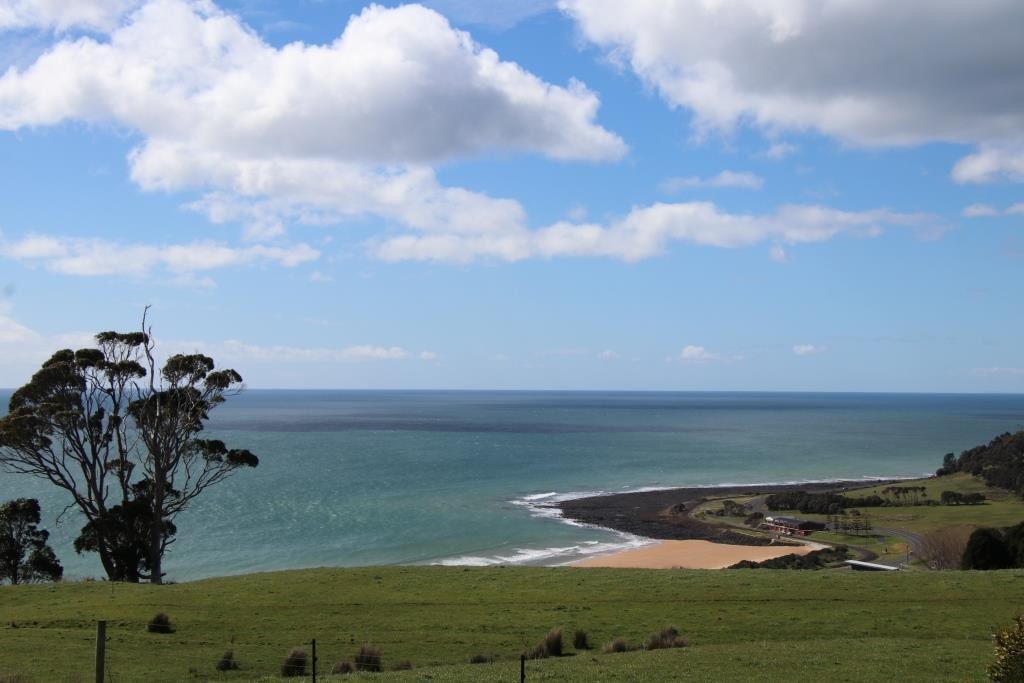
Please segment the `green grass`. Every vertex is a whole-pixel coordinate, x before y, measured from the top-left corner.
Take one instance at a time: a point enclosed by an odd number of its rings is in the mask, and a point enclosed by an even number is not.
[[[351,657],[364,641],[383,647],[385,667],[409,659],[417,670],[363,678],[408,681],[515,680],[518,653],[539,641],[552,626],[586,630],[597,647],[621,635],[636,643],[665,626],[674,625],[694,644],[685,650],[605,655],[592,651],[552,660],[529,662],[530,680],[981,680],[991,652],[990,630],[1024,608],[1024,572],[917,572],[877,574],[840,571],[718,571],[410,567],[295,571],[217,579],[162,587],[90,583],[0,588],[0,676],[22,674],[37,682],[91,680],[94,621],[108,619],[108,666],[111,681],[251,680],[274,676],[288,650],[316,638],[322,671],[328,671],[335,661]],[[145,624],[158,610],[168,612],[178,629],[172,634],[147,634]],[[231,647],[243,669],[226,675],[213,671],[216,660]],[[467,665],[469,657],[477,653],[498,656],[496,664]]]
[[[959,473],[942,477],[901,482],[900,485],[926,486],[928,499],[938,501],[942,491],[954,491],[962,493],[982,492],[989,499],[980,505],[909,505],[860,508],[861,512],[868,515],[874,526],[902,529],[922,534],[953,526],[985,527],[1008,527],[1024,521],[1024,501],[1011,492],[987,486],[983,481],[967,474]],[[897,539],[880,537],[866,542],[862,536],[845,536],[841,539],[826,537],[836,536],[816,533],[810,538],[827,542],[841,542],[868,548],[885,555],[880,549],[897,544]],[[853,496],[879,495],[887,485],[851,489],[847,494]],[[827,521],[828,515],[806,514],[791,510],[774,513],[795,515],[808,520]]]

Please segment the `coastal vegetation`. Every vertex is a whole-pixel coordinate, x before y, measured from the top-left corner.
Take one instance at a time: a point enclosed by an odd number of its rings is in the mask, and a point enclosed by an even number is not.
[[[48,544],[49,532],[38,527],[41,520],[40,506],[37,500],[22,498],[0,505],[0,583],[7,581],[13,584],[60,580],[63,574],[63,569],[52,549]]]
[[[249,680],[280,675],[284,657],[293,646],[306,650],[315,637],[322,678],[335,661],[350,659],[363,642],[381,647],[384,674],[354,673],[342,680],[417,680],[428,674],[436,681],[517,680],[520,654],[551,628],[587,631],[592,643],[641,643],[670,624],[689,639],[689,647],[606,655],[596,650],[565,649],[563,656],[527,661],[528,680],[667,680],[683,676],[698,680],[737,680],[764,677],[764,660],[785,661],[790,680],[983,680],[992,656],[992,628],[1012,621],[1024,599],[1024,572],[896,572],[881,574],[850,572],[683,571],[523,568],[397,567],[307,570],[239,576],[160,586],[90,582],[0,587],[0,677],[20,675],[30,683],[87,678],[92,664],[96,619],[107,619],[107,667],[113,681]],[[146,632],[145,625],[156,609],[172,615],[177,631],[171,636]],[[239,668],[218,672],[215,667],[229,648]],[[467,664],[479,652],[495,659],[492,663]],[[405,660],[417,666],[413,672],[391,671]],[[50,652],[58,642],[60,656],[36,657],[25,653]]]
[[[108,580],[163,582],[162,558],[177,531],[173,521],[202,493],[244,467],[256,467],[258,458],[246,449],[230,449],[220,440],[200,438],[211,411],[242,389],[242,377],[232,369],[215,369],[213,358],[200,354],[175,354],[158,366],[151,334],[143,317],[143,332],[103,332],[95,336],[96,347],[56,351],[24,386],[12,393],[7,414],[0,418],[0,465],[9,471],[43,479],[63,490],[86,522],[74,544],[76,552],[97,552]]]

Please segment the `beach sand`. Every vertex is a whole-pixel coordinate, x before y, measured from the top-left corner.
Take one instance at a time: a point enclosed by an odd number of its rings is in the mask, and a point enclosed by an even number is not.
[[[702,569],[723,569],[744,560],[762,561],[790,554],[804,555],[823,546],[816,544],[796,546],[753,546],[731,545],[700,540],[665,540],[651,545],[572,563],[576,567],[634,568],[666,569],[673,568]]]

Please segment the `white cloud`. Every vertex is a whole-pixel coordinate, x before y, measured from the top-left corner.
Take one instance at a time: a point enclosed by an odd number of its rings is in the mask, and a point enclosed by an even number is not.
[[[431,165],[452,159],[499,151],[539,153],[555,159],[600,160],[620,158],[627,150],[621,139],[595,123],[599,99],[580,82],[552,85],[474,42],[467,33],[453,29],[440,14],[415,4],[389,9],[372,4],[350,20],[341,36],[325,46],[294,43],[278,48],[267,43],[236,18],[204,0],[148,0],[126,20],[111,27],[107,40],[88,37],[60,40],[27,68],[10,68],[0,79],[0,129],[17,130],[74,121],[112,125],[138,132],[144,140],[129,156],[132,179],[146,190],[204,190],[210,194],[192,205],[215,222],[245,221],[249,238],[260,242],[283,234],[285,222],[334,223],[359,214],[381,215],[417,230],[506,229],[523,221],[523,209],[517,202],[439,184]]]
[[[811,344],[800,344],[792,346],[792,352],[798,356],[803,356],[816,355],[824,352],[824,348],[822,347]]]
[[[1024,377],[1024,368],[1010,367],[988,367],[986,368],[977,368],[972,371],[975,374],[985,376],[1019,377]]]
[[[989,183],[1004,179],[1016,182],[1024,182],[1024,143],[1015,145],[985,145],[977,152],[958,161],[952,171],[952,176],[955,181],[962,184],[973,183]]]
[[[759,156],[772,160],[781,160],[797,152],[799,148],[793,144],[782,142],[777,142],[770,145],[768,149]]]
[[[235,247],[211,241],[174,245],[125,244],[104,240],[33,235],[14,242],[0,241],[0,256],[34,265],[40,264],[50,271],[67,275],[90,276],[116,275],[142,277],[150,275],[154,270],[163,269],[176,276],[185,276],[187,283],[204,285],[204,281],[193,281],[186,278],[203,271],[254,264],[269,263],[287,267],[293,267],[317,259],[320,252],[305,244],[298,244],[286,247],[261,245]]]
[[[862,212],[847,212],[815,205],[784,205],[771,215],[727,214],[708,201],[684,203],[660,203],[634,209],[624,217],[608,224],[560,222],[537,231],[518,229],[481,235],[438,234],[425,236],[410,234],[388,239],[374,245],[373,250],[378,257],[389,261],[412,260],[466,263],[478,258],[494,258],[514,262],[525,258],[587,257],[609,257],[631,262],[643,260],[663,253],[672,242],[686,242],[706,246],[733,248],[750,246],[766,241],[793,244],[827,241],[840,234],[870,237],[880,234],[884,227],[900,226],[924,229],[934,224],[935,218],[927,215],[899,213],[882,209]]]
[[[602,360],[613,360],[618,358],[618,354],[614,351],[609,349],[598,353],[598,358]]]
[[[992,145],[1020,145],[1024,137],[1024,47],[1019,28],[1024,24],[1024,4],[1016,0],[933,0],[924,12],[920,3],[907,0],[710,0],[699,2],[653,0],[560,0],[560,7],[576,21],[584,37],[633,70],[672,106],[692,110],[698,133],[730,132],[739,124],[750,123],[771,137],[782,131],[816,131],[848,143],[864,145],[907,145],[938,141]],[[999,173],[1022,178],[1022,155],[1018,150],[994,160],[996,149],[982,149],[983,159],[966,160],[954,174],[960,182],[990,180]]]
[[[309,277],[309,281],[317,283],[329,283],[334,282],[334,277],[328,274],[325,274],[317,270],[312,272]]]
[[[402,347],[390,346],[358,345],[338,348],[324,347],[265,346],[249,344],[236,340],[229,340],[221,344],[205,345],[216,353],[231,359],[268,360],[278,362],[351,362],[404,360],[410,358],[411,353]]]
[[[769,250],[769,255],[772,260],[781,263],[787,263],[792,260],[786,249],[781,244],[773,244]]]
[[[662,182],[660,186],[661,191],[667,193],[675,193],[684,189],[697,188],[738,188],[756,190],[761,189],[764,183],[764,179],[750,172],[737,172],[726,170],[712,177],[702,178],[695,176],[670,178]]]
[[[1009,215],[1020,215],[1024,214],[1024,202],[1016,203],[1010,206],[1005,212]]]
[[[970,205],[964,208],[961,214],[966,217],[988,217],[997,216],[1001,213],[994,207],[987,204],[978,203]]]
[[[438,353],[431,351],[422,351],[419,355],[419,359],[426,361],[435,361],[440,359],[440,355]]]
[[[680,360],[691,362],[702,362],[720,359],[718,354],[711,353],[702,346],[694,345],[686,345],[681,351],[679,355]]]
[[[36,332],[21,324],[10,315],[12,307],[8,302],[0,301],[0,344],[4,344],[23,343],[32,341],[40,337]]]
[[[21,29],[54,29],[60,31],[72,29],[85,29],[106,32],[117,26],[124,16],[141,4],[141,0],[6,0],[0,7],[0,30]]]

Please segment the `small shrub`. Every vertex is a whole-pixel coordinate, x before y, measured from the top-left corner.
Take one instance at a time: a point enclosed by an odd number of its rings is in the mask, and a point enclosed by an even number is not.
[[[395,671],[402,671],[415,669],[414,668],[413,664],[409,661],[404,661],[395,665],[394,668]]]
[[[151,633],[157,633],[168,634],[174,632],[174,628],[170,619],[169,615],[163,612],[159,612],[147,623],[147,631]]]
[[[282,677],[298,677],[306,675],[307,663],[307,655],[306,651],[300,648],[293,648],[286,657],[281,669],[281,673]]]
[[[346,660],[347,661],[341,661],[335,664],[332,670],[332,674],[337,675],[355,673],[355,668],[352,663]]]
[[[616,653],[622,653],[637,649],[629,644],[625,639],[620,637],[612,641],[603,647],[603,652],[607,654]]]
[[[990,680],[1002,683],[1018,682],[1024,680],[1024,616],[1017,616],[1015,620],[1015,626],[1005,629],[999,629],[994,633],[995,647],[995,661],[988,666],[988,675]]]
[[[548,657],[543,643],[540,643],[524,652],[525,657],[528,659],[542,659]]]
[[[681,637],[677,629],[673,627],[669,627],[656,634],[652,634],[649,638],[646,645],[646,649],[650,650],[674,648],[685,647],[689,644],[685,638]]]
[[[234,654],[232,650],[227,650],[218,661],[216,665],[216,671],[230,671],[239,669],[239,665],[237,661],[234,657]]]
[[[360,671],[374,672],[378,672],[382,671],[382,650],[377,647],[369,645],[362,645],[355,657],[355,668]]]
[[[483,664],[490,663],[494,661],[493,657],[486,655],[481,654],[477,654],[472,656],[469,660],[469,664]]]
[[[575,650],[587,650],[591,649],[590,646],[587,633],[582,630],[577,630],[574,634],[573,645]]]
[[[544,638],[543,645],[546,655],[550,657],[560,657],[563,653],[563,631],[559,628],[552,628]]]

